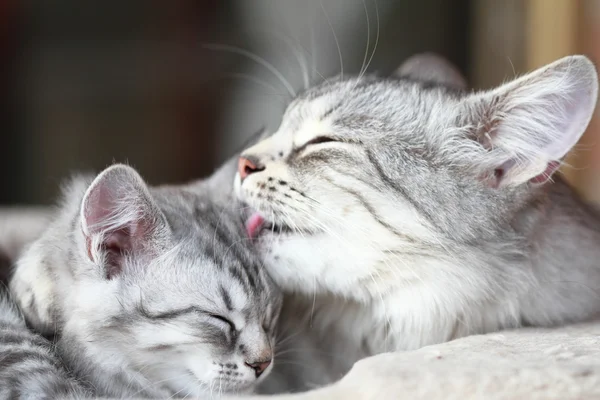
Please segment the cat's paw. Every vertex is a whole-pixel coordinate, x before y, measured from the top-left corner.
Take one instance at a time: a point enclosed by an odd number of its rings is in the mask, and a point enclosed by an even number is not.
[[[56,323],[56,313],[53,312],[53,303],[54,284],[46,269],[42,267],[44,264],[35,251],[28,251],[17,263],[9,285],[11,293],[29,324],[35,329],[41,333],[46,334],[53,334]]]

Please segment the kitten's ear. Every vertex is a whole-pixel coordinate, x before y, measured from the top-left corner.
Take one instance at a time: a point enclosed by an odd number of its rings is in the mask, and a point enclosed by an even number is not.
[[[403,77],[415,80],[433,82],[441,85],[463,90],[467,88],[467,84],[466,80],[456,67],[442,57],[432,53],[423,53],[412,56],[408,59],[395,71],[394,76]]]
[[[144,251],[150,251],[154,241],[159,233],[167,226],[162,213],[155,204],[144,181],[134,169],[125,165],[115,165],[108,168],[98,175],[87,190],[82,201],[81,212],[82,231],[86,241],[87,253],[91,261],[105,268],[105,275],[109,279],[117,275],[122,271],[126,255],[134,256]]]
[[[542,183],[548,180],[559,166],[561,160],[578,141],[584,132],[593,114],[597,100],[598,82],[596,70],[592,62],[584,56],[570,56],[559,60],[491,91],[472,95],[466,99],[461,115],[467,118],[472,134],[485,150],[478,162],[483,169],[484,180],[494,187],[520,184],[527,182]]]

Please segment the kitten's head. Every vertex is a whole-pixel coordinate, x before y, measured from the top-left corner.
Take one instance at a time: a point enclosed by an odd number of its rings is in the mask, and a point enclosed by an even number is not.
[[[364,77],[331,80],[309,90],[290,104],[276,133],[243,152],[235,184],[237,196],[257,212],[248,215],[247,230],[258,242],[272,276],[287,289],[307,292],[324,291],[360,299],[371,298],[374,292],[386,291],[391,285],[403,285],[434,278],[439,271],[424,267],[422,261],[433,258],[456,257],[447,250],[456,246],[468,246],[477,242],[492,242],[501,236],[519,208],[540,190],[585,130],[595,107],[597,92],[597,79],[594,65],[584,56],[567,57],[492,90],[472,93],[464,90],[464,81],[454,68],[435,56],[416,56],[399,69],[398,76],[390,78]]]
[[[243,391],[251,388],[271,370],[276,322],[280,308],[280,294],[264,270],[260,261],[240,234],[243,230],[238,218],[234,219],[215,205],[197,195],[175,188],[149,189],[136,171],[126,166],[118,165],[109,168],[99,175],[86,190],[78,217],[73,222],[74,243],[70,273],[74,275],[74,282],[66,299],[65,324],[62,332],[64,340],[84,341],[87,353],[107,365],[123,366],[138,373],[140,378],[180,396],[195,396],[207,390],[224,391]]]

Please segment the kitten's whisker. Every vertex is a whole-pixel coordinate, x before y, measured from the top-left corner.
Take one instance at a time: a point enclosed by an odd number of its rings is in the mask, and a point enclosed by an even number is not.
[[[178,379],[183,376],[186,376],[186,374],[183,374],[178,376],[172,377],[165,379],[160,380],[151,382],[144,378],[145,382],[146,381],[144,386],[141,382],[137,382],[141,388],[141,389],[131,395],[131,398],[134,398],[139,394],[147,390],[148,389],[153,389],[155,388],[162,383]]]

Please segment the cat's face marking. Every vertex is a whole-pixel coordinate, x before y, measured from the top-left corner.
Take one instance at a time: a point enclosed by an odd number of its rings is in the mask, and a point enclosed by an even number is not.
[[[130,274],[124,273],[119,278],[100,285],[95,281],[82,285],[82,292],[75,295],[80,304],[74,313],[87,319],[84,329],[88,338],[103,343],[98,350],[123,355],[132,368],[140,371],[153,382],[158,382],[180,394],[197,395],[207,390],[240,391],[252,388],[257,382],[256,370],[247,364],[270,362],[273,358],[274,335],[278,303],[271,301],[267,295],[247,292],[241,283],[228,277],[222,270],[225,266],[216,265],[199,252],[184,254],[175,249],[144,265],[139,265],[140,270]],[[261,375],[267,375],[271,367]]]
[[[375,264],[384,250],[412,242],[403,232],[428,234],[428,225],[407,200],[386,189],[369,158],[381,141],[393,147],[380,129],[386,116],[369,111],[370,116],[348,115],[355,105],[347,102],[372,104],[373,91],[355,87],[357,81],[343,81],[336,84],[323,93],[307,94],[289,107],[279,130],[272,136],[244,152],[243,156],[255,158],[264,170],[250,174],[241,181],[239,173],[235,184],[236,190],[243,200],[274,225],[264,224],[257,243],[266,255],[268,265],[273,265],[270,272],[280,284],[297,289],[314,290],[316,285],[332,286],[343,293],[360,282],[370,285],[372,274],[378,272],[365,269],[364,265]],[[414,121],[406,121],[402,124],[406,130],[413,129]],[[383,219],[386,210],[395,217]],[[363,124],[362,131],[356,131],[356,123]],[[410,272],[396,271],[410,279]],[[395,225],[400,225],[405,228],[397,231]]]
[[[445,74],[444,79],[435,79],[436,68],[419,68],[427,73],[424,81],[417,76],[419,69],[403,68],[404,79],[356,78],[328,82],[309,90],[290,105],[284,115],[280,128],[270,137],[243,152],[242,158],[250,159],[257,166],[253,171],[239,172],[234,185],[237,196],[259,213],[248,217],[248,233],[256,239],[273,277],[287,289],[311,293],[324,291],[365,300],[394,286],[436,280],[436,271],[420,267],[428,260],[453,257],[448,248],[491,239],[505,228],[512,216],[537,188],[537,183],[547,180],[549,167],[562,158],[582,134],[594,109],[597,87],[594,67],[586,58],[575,57],[562,60],[489,92],[467,93],[461,90],[465,83]]]

